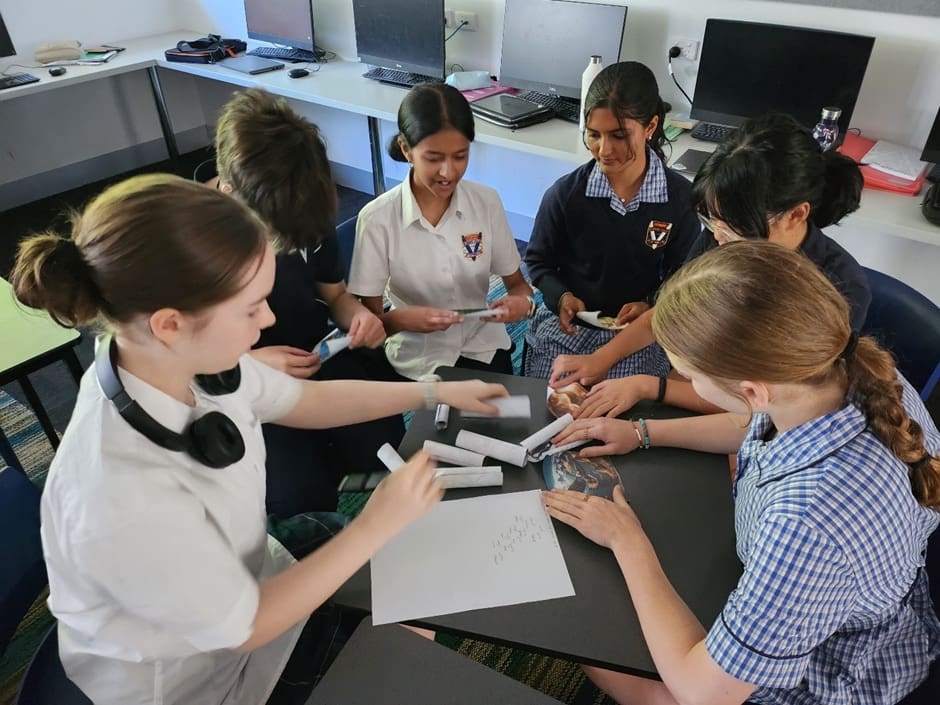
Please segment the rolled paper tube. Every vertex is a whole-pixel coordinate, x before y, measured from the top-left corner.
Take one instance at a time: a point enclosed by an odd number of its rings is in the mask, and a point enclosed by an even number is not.
[[[321,363],[349,347],[349,345],[352,339],[351,336],[345,336],[324,342],[319,348],[319,352]]]
[[[458,467],[439,467],[435,469],[435,477],[454,476],[485,473],[501,472],[501,466],[460,466]]]
[[[437,405],[434,424],[436,429],[441,430],[445,430],[448,425],[450,406],[442,403]]]
[[[438,468],[435,475],[446,489],[454,489],[472,487],[503,486],[503,473],[500,466],[487,466],[483,467]]]
[[[377,452],[377,456],[380,460],[392,473],[406,463],[393,447],[388,442],[381,446]]]
[[[484,461],[484,456],[478,453],[430,440],[426,440],[423,447],[431,456],[435,460],[448,463],[459,466],[482,466]]]
[[[573,417],[569,413],[560,417],[539,431],[524,439],[519,443],[529,451],[536,449],[545,444],[552,438],[573,422]]]
[[[456,441],[456,446],[482,454],[486,457],[494,458],[522,468],[526,463],[527,451],[522,445],[510,443],[465,430],[461,430],[458,434]]]

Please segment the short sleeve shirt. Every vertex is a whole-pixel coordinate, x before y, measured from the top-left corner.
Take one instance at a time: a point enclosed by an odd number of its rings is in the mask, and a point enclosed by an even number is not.
[[[506,277],[519,270],[520,259],[501,201],[493,189],[465,180],[458,182],[450,206],[435,227],[423,217],[411,189],[410,178],[366,205],[359,214],[348,289],[357,296],[381,296],[386,293],[393,307],[426,306],[452,310],[485,308],[491,275]],[[489,363],[498,349],[508,349],[511,344],[504,324],[471,320],[442,331],[423,333],[404,331],[386,339],[386,355],[399,374],[414,379],[431,372],[440,365],[451,365],[461,356]]]
[[[237,426],[247,446],[243,459],[223,469],[207,468],[185,454],[162,449],[131,428],[103,395],[92,367],[83,378],[76,407],[50,471],[41,504],[42,537],[50,584],[49,606],[58,621],[60,653],[67,675],[98,705],[134,703],[205,705],[264,702],[276,682],[294,644],[300,626],[247,655],[233,651],[250,636],[259,600],[259,581],[290,565],[291,556],[265,533],[265,455],[260,423],[280,418],[298,403],[301,382],[267,367],[246,355],[241,358],[241,384],[236,392],[212,397],[194,385],[195,408],[183,404],[123,370],[118,371],[127,391],[156,421],[179,433],[194,418],[213,410],[226,414]]]
[[[737,550],[744,567],[743,575],[707,636],[706,647],[713,660],[728,674],[759,686],[749,702],[783,705],[872,705],[897,702],[925,677],[931,659],[940,653],[940,627],[929,598],[924,566],[926,541],[939,522],[937,513],[918,504],[912,495],[907,468],[871,432],[861,411],[850,403],[842,409],[789,430],[766,442],[772,423],[767,415],[755,415],[738,455],[738,468],[734,484]],[[930,453],[940,451],[940,436],[913,389],[905,382],[904,401],[909,413],[923,427]]]

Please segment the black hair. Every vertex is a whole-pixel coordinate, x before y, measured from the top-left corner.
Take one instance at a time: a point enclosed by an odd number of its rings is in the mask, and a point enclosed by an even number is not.
[[[403,162],[407,161],[398,142],[400,138],[410,149],[424,139],[447,128],[454,128],[472,143],[475,136],[474,120],[469,104],[463,95],[454,87],[444,84],[435,84],[427,83],[417,85],[409,91],[400,105],[397,117],[399,132],[389,143],[388,152],[392,159]]]
[[[608,108],[621,123],[625,118],[635,120],[645,127],[650,124],[654,116],[658,116],[658,122],[648,144],[665,164],[666,159],[663,150],[663,145],[667,140],[664,130],[665,112],[665,105],[659,94],[658,85],[653,72],[642,63],[631,61],[616,63],[606,67],[594,78],[587,93],[583,107],[586,122],[591,112],[597,108]]]
[[[858,164],[853,160],[835,151],[823,152],[809,131],[790,115],[771,113],[747,120],[721,143],[701,167],[693,183],[691,199],[694,210],[717,216],[741,236],[767,238],[769,233],[768,217],[785,211],[803,202],[810,203],[810,221],[820,228],[834,224],[859,207],[863,180]]]

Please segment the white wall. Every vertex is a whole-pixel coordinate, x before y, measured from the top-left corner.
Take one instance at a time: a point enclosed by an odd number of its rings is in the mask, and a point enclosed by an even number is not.
[[[875,47],[852,122],[867,135],[915,146],[923,145],[940,101],[940,18],[915,16],[757,0],[607,0],[629,5],[622,58],[645,62],[656,72],[663,95],[679,110],[687,107],[666,73],[665,54],[671,40],[685,38],[701,40],[708,16],[798,25],[875,35]],[[82,84],[69,91],[52,91],[26,99],[0,102],[0,208],[67,187],[56,181],[56,174],[71,173],[73,178],[101,179],[103,170],[131,159],[145,164],[162,142],[145,75]],[[30,57],[37,42],[72,36],[89,42],[110,41],[185,28],[199,35],[214,30],[229,36],[246,36],[242,0],[149,0],[141,4],[121,0],[88,0],[80,4],[57,0],[0,0],[0,9],[22,56]],[[564,164],[477,144],[469,176],[499,189],[518,235],[524,238],[545,187],[569,168]],[[865,263],[905,276],[935,301],[940,301],[940,282],[929,272],[940,271],[940,248],[845,227],[837,237]],[[216,115],[231,89],[186,76],[168,75],[165,81],[174,122],[184,150],[207,143]],[[447,63],[498,73],[504,0],[447,0],[447,9],[477,12],[479,32],[459,32],[447,45]],[[332,159],[349,172],[339,179],[362,188],[368,183],[368,141],[359,117],[325,109],[297,106],[323,127]],[[317,43],[346,59],[356,58],[352,0],[313,0]],[[674,64],[681,83],[692,94],[696,64],[678,59]],[[385,161],[389,179],[401,178],[401,167]],[[123,160],[92,160],[95,155],[122,154]],[[387,140],[394,132],[394,124],[382,123],[382,135]]]
[[[61,90],[40,92],[25,99],[0,101],[0,210],[108,175],[104,169],[128,169],[166,157],[148,78],[142,71],[118,77],[71,86]],[[140,4],[117,0],[86,0],[80,3],[61,0],[0,0],[0,10],[18,53],[14,59],[0,59],[0,69],[18,70],[13,64],[33,65],[32,55],[37,44],[59,39],[78,39],[88,45],[172,31],[178,24],[176,0],[149,0]],[[181,147],[191,149],[206,142],[205,121],[192,81],[185,76],[167,75],[163,82],[168,102],[174,106],[173,125],[181,137]],[[85,168],[91,161],[99,168]]]

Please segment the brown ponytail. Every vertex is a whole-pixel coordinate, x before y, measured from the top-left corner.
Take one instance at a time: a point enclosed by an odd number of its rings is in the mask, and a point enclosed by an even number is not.
[[[874,435],[910,468],[912,492],[922,505],[940,510],[940,460],[929,455],[925,447],[923,430],[909,415],[902,402],[902,389],[892,357],[871,338],[856,339],[850,327],[848,303],[822,272],[805,255],[762,239],[725,244],[688,263],[663,285],[653,313],[653,328],[658,341],[666,350],[709,377],[726,392],[736,394],[736,380],[759,380],[770,384],[841,385],[847,397],[861,408]]]
[[[874,338],[864,337],[859,339],[855,355],[849,355],[846,365],[849,384],[856,403],[863,411],[875,436],[891,450],[896,456],[910,467],[910,478],[913,494],[920,504],[935,509],[940,509],[940,459],[931,457],[925,449],[923,430],[917,422],[911,419],[902,403],[903,388],[896,375],[895,365],[891,356],[880,348]]]
[[[18,299],[28,306],[45,309],[60,325],[75,326],[93,322],[100,315],[113,322],[126,323],[136,316],[171,307],[192,314],[233,296],[243,285],[246,268],[259,259],[266,246],[266,226],[248,208],[221,192],[171,175],[155,174],[134,177],[111,187],[94,199],[80,215],[73,215],[71,239],[48,233],[32,236],[21,242],[10,281]]]

